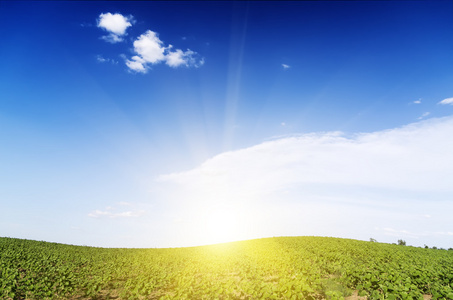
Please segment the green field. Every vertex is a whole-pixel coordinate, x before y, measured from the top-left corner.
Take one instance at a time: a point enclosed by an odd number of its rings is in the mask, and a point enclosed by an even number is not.
[[[336,238],[314,237],[279,237],[187,248],[145,249],[101,248],[78,246],[0,237],[0,299],[230,299],[344,299],[358,299],[357,295],[373,299],[453,299],[453,251],[430,249]]]

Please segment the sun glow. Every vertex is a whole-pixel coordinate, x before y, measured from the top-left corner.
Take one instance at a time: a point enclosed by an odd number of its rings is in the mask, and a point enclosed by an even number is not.
[[[240,206],[234,208],[226,206],[218,206],[204,210],[202,218],[203,222],[199,225],[203,226],[200,237],[204,244],[213,244],[234,241],[244,239],[247,233],[247,218],[251,220],[252,216],[246,216],[244,210],[242,210]]]

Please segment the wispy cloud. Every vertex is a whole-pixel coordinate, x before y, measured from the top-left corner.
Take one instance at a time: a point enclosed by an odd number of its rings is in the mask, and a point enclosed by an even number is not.
[[[111,43],[115,43],[123,41],[123,36],[126,35],[126,31],[128,27],[132,26],[133,18],[134,17],[130,16],[126,17],[118,13],[113,14],[111,13],[101,13],[98,19],[97,24],[98,27],[103,29],[109,33],[108,35],[101,37],[106,41]]]
[[[197,53],[189,49],[185,51],[178,49],[173,50],[173,45],[165,46],[165,45],[156,32],[149,30],[138,37],[134,42],[134,51],[137,55],[133,56],[130,60],[126,58],[126,65],[132,70],[136,72],[146,73],[149,69],[150,65],[156,64],[164,62],[169,66],[175,68],[180,66],[193,67],[198,67],[204,64],[204,59],[199,57]]]
[[[447,98],[439,102],[439,104],[448,105],[453,105],[453,97],[451,98]]]
[[[387,235],[397,237],[405,236],[415,238],[417,239],[428,236],[453,236],[453,232],[449,231],[426,231],[415,232],[409,231],[405,229],[396,229],[387,227],[385,228],[377,228],[377,230],[381,230],[382,231]]]
[[[101,55],[97,55],[96,58],[97,61],[101,63],[105,63],[118,64],[118,61],[115,60],[110,58],[106,58]]]
[[[431,112],[425,112],[419,117],[418,118],[419,120],[423,119],[431,114],[429,113]]]
[[[85,22],[84,22],[79,25],[82,27],[92,27],[93,25],[93,24]]]
[[[377,229],[384,231],[385,234],[390,236],[399,237],[404,236],[418,239],[423,234],[411,232],[405,229],[399,230],[392,228],[390,228],[386,227],[388,228]]]
[[[206,191],[207,186],[214,194],[231,193],[227,191],[232,187],[241,194],[261,194],[266,191],[273,191],[297,184],[319,183],[328,184],[341,184],[380,187],[414,190],[453,190],[450,179],[453,174],[453,141],[445,138],[453,131],[453,117],[432,119],[385,131],[358,134],[349,139],[339,132],[317,133],[274,140],[246,149],[221,154],[207,161],[197,168],[189,171],[160,176],[159,181],[171,182],[186,187],[190,187],[192,191]]]
[[[110,218],[134,218],[142,216],[145,212],[144,210],[137,210],[119,211],[115,208],[110,206],[105,208],[105,210],[97,210],[93,211],[88,214],[89,217],[97,218],[101,218],[105,217]],[[118,204],[121,206],[130,206],[130,204],[126,202],[122,202]]]
[[[421,104],[422,100],[421,102],[421,98],[412,102],[414,104]]]
[[[286,64],[282,64],[283,69],[285,69],[285,70],[290,68],[290,66]]]

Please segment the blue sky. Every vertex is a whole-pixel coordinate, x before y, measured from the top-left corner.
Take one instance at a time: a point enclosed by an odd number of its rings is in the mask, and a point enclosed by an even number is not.
[[[401,238],[416,246],[453,247],[453,196],[453,87],[453,5],[451,1],[413,1],[189,2],[39,2],[1,1],[0,6],[0,206],[0,235],[83,245],[114,247],[175,247],[271,236],[316,235],[394,242]]]

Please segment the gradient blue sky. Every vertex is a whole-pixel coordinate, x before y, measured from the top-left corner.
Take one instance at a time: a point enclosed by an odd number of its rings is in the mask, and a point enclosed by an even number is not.
[[[401,238],[416,246],[453,247],[453,8],[451,1],[203,2],[42,2],[0,1],[0,235],[83,245],[115,247],[164,247],[185,246],[252,238],[293,235],[318,235],[395,242]]]

